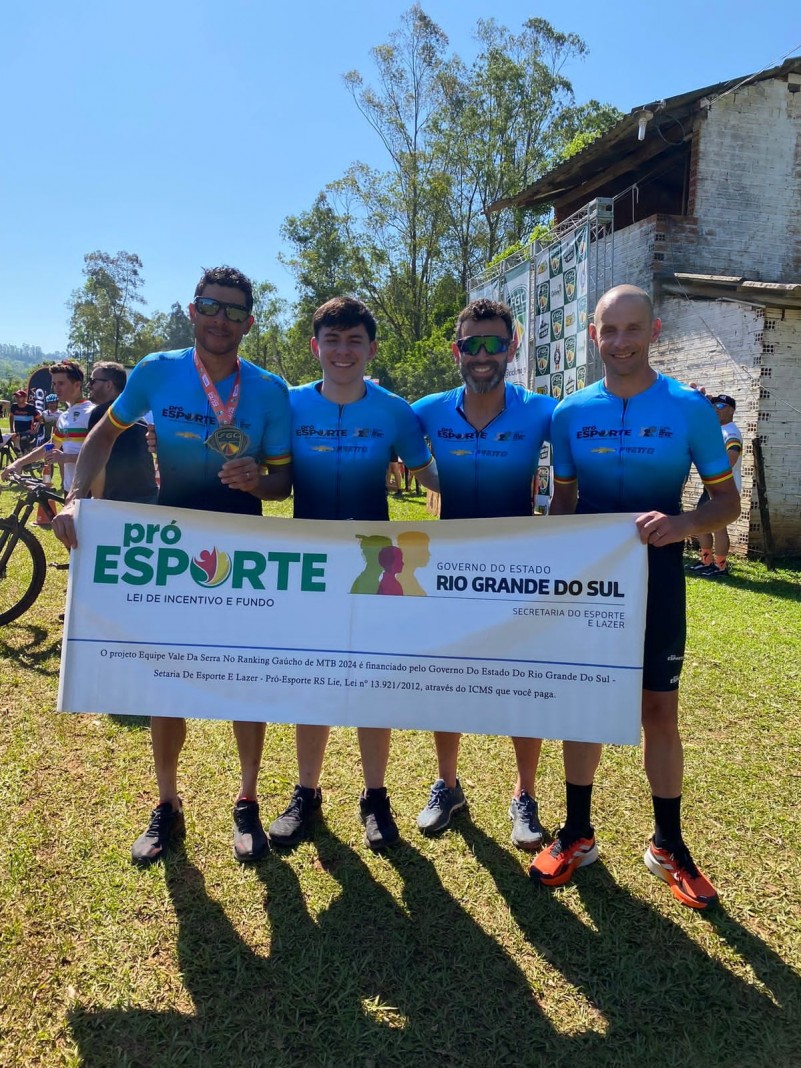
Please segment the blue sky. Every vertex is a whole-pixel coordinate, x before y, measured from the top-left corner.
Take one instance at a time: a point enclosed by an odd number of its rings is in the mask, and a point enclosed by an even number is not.
[[[292,279],[277,261],[282,219],[308,208],[319,191],[357,159],[383,167],[380,143],[356,110],[341,80],[350,68],[371,75],[370,48],[385,41],[410,3],[393,0],[304,0],[290,5],[267,0],[165,0],[123,4],[86,0],[74,5],[37,0],[12,6],[3,18],[3,61],[0,78],[4,111],[4,149],[0,175],[0,342],[39,345],[46,351],[66,348],[69,293],[82,283],[83,254],[93,250],[137,252],[144,263],[146,314],[189,300],[201,267],[228,261],[258,280],[271,279],[288,299],[293,297]],[[563,32],[577,32],[589,43],[590,55],[567,70],[579,101],[594,97],[627,111],[637,105],[775,65],[788,53],[801,54],[801,6],[794,0],[704,2],[677,0],[668,5],[636,5],[618,0],[600,4],[546,2],[527,6],[516,0],[428,0],[421,5],[447,34],[455,51],[470,60],[476,19],[489,15],[515,31],[526,17],[542,16]]]

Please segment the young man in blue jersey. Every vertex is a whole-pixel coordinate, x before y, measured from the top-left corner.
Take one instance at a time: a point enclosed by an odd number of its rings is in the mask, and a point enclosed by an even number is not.
[[[184,350],[150,354],[134,368],[123,391],[84,442],[67,502],[52,527],[67,548],[77,548],[73,518],[76,500],[88,496],[94,479],[103,470],[116,438],[149,411],[153,412],[160,463],[159,505],[261,515],[261,500],[287,498],[291,488],[289,436],[290,418],[287,386],[280,378],[237,357],[239,345],[252,326],[253,285],[242,273],[228,266],[204,271],[188,311],[195,330],[195,347]],[[145,831],[133,845],[132,860],[143,865],[159,859],[172,840],[185,832],[184,817],[177,782],[178,759],[186,737],[185,719],[153,716],[150,724],[159,800]],[[237,721],[233,726],[240,761],[241,787],[234,805],[234,854],[239,861],[257,860],[270,846],[258,816],[257,785],[266,725]],[[213,445],[217,426],[236,427],[241,431],[241,453],[228,461]]]
[[[505,372],[517,349],[512,312],[505,304],[483,299],[472,302],[459,314],[452,352],[465,384],[457,389],[423,398],[412,405],[431,444],[438,469],[441,490],[441,519],[532,516],[532,478],[535,474],[543,441],[549,439],[554,400],[505,382]],[[513,741],[518,772],[508,815],[512,821],[512,842],[519,848],[532,851],[541,848],[544,832],[539,817],[536,796],[536,775],[542,739],[517,737]],[[452,815],[465,807],[466,801],[457,773],[460,733],[435,731],[434,735],[439,774],[431,789],[428,803],[418,816],[418,828],[425,834],[439,833],[449,825]]]
[[[311,349],[321,366],[322,379],[290,390],[295,519],[324,519],[389,520],[385,476],[392,451],[398,453],[424,485],[437,490],[436,468],[415,416],[407,402],[365,378],[367,366],[376,354],[376,320],[362,301],[340,296],[325,303],[314,313]],[[299,842],[320,812],[322,797],[319,783],[330,727],[300,723],[295,729],[299,779],[288,807],[268,828],[272,843],[290,847]],[[400,836],[390,808],[385,783],[391,736],[390,728],[358,728],[365,787],[358,808],[365,828],[365,844],[375,851],[394,844]]]
[[[555,482],[551,514],[634,512],[641,540],[648,545],[649,568],[644,653],[642,709],[644,764],[652,793],[654,832],[643,859],[651,872],[665,881],[679,902],[699,910],[718,899],[713,885],[699,870],[683,840],[680,813],[683,771],[683,753],[678,722],[678,688],[685,647],[686,619],[682,552],[685,539],[726,525],[739,514],[739,498],[713,409],[702,394],[656,372],[649,363],[649,347],[662,329],[647,294],[636,286],[622,285],[611,289],[600,298],[589,331],[604,366],[604,379],[566,398],[555,411],[552,436]],[[547,886],[563,886],[577,869],[595,861],[598,854],[591,819],[592,786],[601,755],[601,744],[566,741],[563,745],[568,815],[551,848],[541,854],[530,867],[531,878]],[[691,464],[695,463],[709,494],[709,501],[689,512],[681,513],[681,490]]]

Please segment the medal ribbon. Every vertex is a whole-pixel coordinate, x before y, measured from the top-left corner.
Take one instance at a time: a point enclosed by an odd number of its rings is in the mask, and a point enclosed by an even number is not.
[[[217,420],[218,424],[223,425],[232,424],[238,404],[240,388],[240,380],[241,376],[239,358],[236,362],[236,376],[232,391],[226,404],[223,405],[218,392],[208,373],[194,350],[193,355],[194,365],[210,406]]]

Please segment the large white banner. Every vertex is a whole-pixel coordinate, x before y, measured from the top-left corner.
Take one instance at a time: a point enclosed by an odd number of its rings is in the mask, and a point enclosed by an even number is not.
[[[624,743],[639,741],[647,558],[630,515],[409,523],[319,522],[226,515],[101,501],[84,501],[77,517],[79,549],[72,553],[58,707],[64,711],[430,729]]]

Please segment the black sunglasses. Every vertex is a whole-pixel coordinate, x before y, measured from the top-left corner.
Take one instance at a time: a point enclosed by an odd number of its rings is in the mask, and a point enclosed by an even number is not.
[[[89,379],[88,385],[90,386],[99,382],[106,382],[111,381],[107,378],[103,377],[93,377]]]
[[[482,348],[491,356],[507,352],[512,340],[493,335],[476,335],[459,338],[455,341],[460,353],[476,356]]]
[[[197,312],[204,316],[213,317],[223,310],[226,319],[231,322],[240,323],[245,322],[250,314],[246,307],[238,304],[220,301],[207,297],[196,297],[193,302]]]

